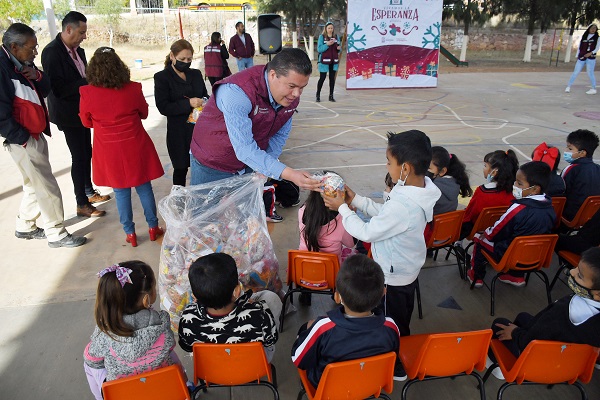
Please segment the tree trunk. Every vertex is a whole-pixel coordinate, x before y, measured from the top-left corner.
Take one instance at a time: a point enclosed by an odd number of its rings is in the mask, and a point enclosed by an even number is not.
[[[540,32],[539,36],[538,51],[538,55],[541,55],[542,51],[543,44],[546,33],[544,32]]]
[[[109,47],[113,48],[113,43],[114,31],[111,26],[111,28],[109,28]]]
[[[532,45],[533,35],[528,35],[527,38],[525,51],[524,55],[523,62],[531,62],[531,51]]]
[[[469,36],[468,35],[464,35],[462,44],[460,56],[459,60],[462,61],[466,61],[466,56],[468,45],[469,40]]]

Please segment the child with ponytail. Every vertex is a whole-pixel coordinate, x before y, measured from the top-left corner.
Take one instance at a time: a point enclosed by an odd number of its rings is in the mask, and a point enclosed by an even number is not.
[[[96,400],[102,400],[101,386],[103,382],[138,374],[176,363],[182,365],[173,350],[175,346],[174,335],[170,328],[170,318],[166,311],[157,312],[151,308],[156,299],[156,280],[151,267],[142,261],[127,261],[104,269],[98,273],[99,279],[95,308],[96,327],[84,352],[84,367],[90,388]]]
[[[461,162],[455,154],[451,154],[443,147],[435,145],[432,149],[432,160],[427,174],[433,182],[440,190],[442,194],[436,203],[433,210],[434,215],[455,211],[458,206],[458,196],[465,197],[469,197],[473,195],[473,191],[470,185],[468,176],[465,164]]]

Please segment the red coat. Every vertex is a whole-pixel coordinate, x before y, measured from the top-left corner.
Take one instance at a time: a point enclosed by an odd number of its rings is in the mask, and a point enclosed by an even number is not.
[[[96,185],[118,188],[126,188],[138,186],[162,176],[164,171],[153,143],[143,126],[141,120],[148,117],[148,105],[144,97],[140,83],[130,82],[120,89],[110,89],[87,85],[80,88],[81,99],[79,115],[84,126],[94,128],[92,158],[93,179]]]

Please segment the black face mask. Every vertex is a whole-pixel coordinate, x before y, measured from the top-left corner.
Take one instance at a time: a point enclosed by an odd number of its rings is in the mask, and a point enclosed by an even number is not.
[[[176,60],[174,66],[174,68],[181,72],[185,72],[190,68],[191,64],[191,62],[186,62],[188,63],[178,60]]]
[[[432,180],[436,179],[435,178],[435,176],[433,172],[429,171],[427,171],[425,175],[431,179]]]

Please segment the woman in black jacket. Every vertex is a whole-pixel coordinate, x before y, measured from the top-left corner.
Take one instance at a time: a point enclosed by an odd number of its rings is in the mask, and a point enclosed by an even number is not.
[[[173,185],[185,186],[186,182],[187,171],[190,165],[190,144],[195,124],[188,122],[188,118],[195,108],[202,107],[208,95],[201,71],[196,69],[190,68],[193,57],[193,47],[188,41],[181,39],[172,44],[170,52],[165,61],[165,69],[154,75],[155,89],[154,93],[156,105],[160,113],[167,117],[167,146],[173,169]]]

